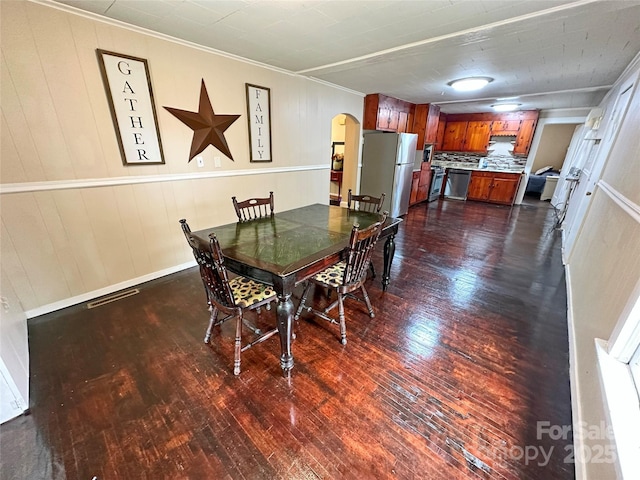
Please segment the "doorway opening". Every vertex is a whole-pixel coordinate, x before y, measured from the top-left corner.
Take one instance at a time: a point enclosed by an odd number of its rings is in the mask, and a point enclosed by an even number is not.
[[[570,145],[578,124],[571,123],[544,124],[539,144],[534,156],[527,182],[523,203],[530,204],[537,201],[550,201],[553,197]]]
[[[357,193],[356,184],[357,186],[360,129],[360,125],[354,117],[348,114],[341,113],[332,118],[331,135],[331,147],[328,156],[330,163],[329,204],[338,206],[346,204],[348,190],[350,189]]]

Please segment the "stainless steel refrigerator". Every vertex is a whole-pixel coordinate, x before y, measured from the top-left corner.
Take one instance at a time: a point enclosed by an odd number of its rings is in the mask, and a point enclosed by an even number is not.
[[[381,211],[389,211],[389,216],[396,217],[407,214],[409,204],[417,141],[417,134],[376,132],[374,133],[365,133],[364,138],[360,187],[360,194],[367,194],[378,197],[382,193],[387,194]]]

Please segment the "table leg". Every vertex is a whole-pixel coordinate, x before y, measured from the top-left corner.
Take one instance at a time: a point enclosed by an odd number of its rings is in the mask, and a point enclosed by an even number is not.
[[[386,291],[390,281],[390,269],[393,259],[395,252],[395,244],[394,240],[395,234],[390,234],[387,239],[384,246],[384,267],[382,279],[382,287],[383,291]]]
[[[294,361],[291,349],[292,336],[293,314],[294,306],[291,297],[291,293],[278,294],[278,301],[276,309],[277,319],[277,323],[281,346],[281,354],[280,361],[282,370],[285,375],[294,367]]]

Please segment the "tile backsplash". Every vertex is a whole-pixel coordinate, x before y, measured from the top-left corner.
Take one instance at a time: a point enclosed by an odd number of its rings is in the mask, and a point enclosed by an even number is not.
[[[435,152],[433,158],[433,164],[446,166],[449,163],[463,163],[484,168],[489,168],[504,169],[518,171],[523,171],[527,161],[527,157],[518,157],[511,154],[516,136],[497,136],[491,138],[487,155],[459,152]]]

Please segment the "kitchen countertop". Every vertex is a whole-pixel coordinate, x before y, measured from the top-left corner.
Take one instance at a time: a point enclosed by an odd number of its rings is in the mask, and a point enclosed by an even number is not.
[[[447,169],[457,169],[475,171],[493,172],[500,173],[510,173],[519,174],[523,173],[524,169],[523,167],[518,167],[504,168],[488,166],[481,169],[477,163],[453,162],[438,162],[437,165]]]

